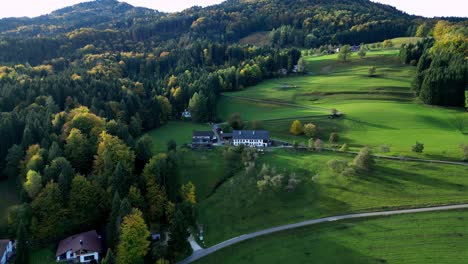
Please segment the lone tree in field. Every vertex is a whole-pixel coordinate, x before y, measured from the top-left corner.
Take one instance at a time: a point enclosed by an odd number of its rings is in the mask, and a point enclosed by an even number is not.
[[[418,153],[422,153],[424,149],[424,144],[419,142],[416,142],[416,144],[412,146],[412,151]]]
[[[297,136],[303,134],[302,123],[298,120],[294,120],[292,124],[291,125],[290,129],[290,133]]]
[[[338,142],[339,140],[339,134],[335,132],[334,132],[330,134],[329,140],[330,144],[334,144]]]
[[[317,139],[316,141],[315,139],[314,146],[316,151],[322,151],[324,146],[324,144],[322,140],[321,139]]]
[[[298,62],[297,67],[298,67],[297,69],[298,73],[304,73],[305,71],[306,64],[303,58],[301,57]]]
[[[240,114],[236,112],[236,113],[231,114],[231,115],[228,120],[228,122],[231,128],[235,130],[237,130],[242,129],[243,125]]]
[[[372,158],[371,152],[369,148],[365,147],[366,148],[361,149],[359,153],[355,158],[353,162],[354,165],[358,168],[364,170],[370,170],[372,166],[374,163],[373,156]]]
[[[358,53],[359,57],[362,59],[366,56],[367,50],[367,48],[362,44]]]
[[[309,123],[304,125],[303,130],[304,134],[308,137],[311,138],[315,136],[317,132],[317,128],[316,125],[312,123]]]
[[[464,161],[468,161],[468,145],[461,145],[460,147],[462,148],[463,156],[462,160]]]
[[[351,56],[352,54],[351,47],[349,45],[345,45],[341,47],[338,56],[338,60],[343,62],[347,62]]]
[[[369,68],[368,73],[369,77],[375,77],[377,73],[377,68],[375,66],[371,66],[373,67]]]

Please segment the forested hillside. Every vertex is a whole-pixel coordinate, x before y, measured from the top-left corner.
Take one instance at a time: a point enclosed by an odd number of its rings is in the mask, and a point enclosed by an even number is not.
[[[113,0],[99,0],[65,8],[37,18],[9,18],[0,20],[0,177],[17,179],[22,205],[12,210],[8,218],[10,225],[0,231],[12,237],[25,229],[32,247],[41,247],[73,233],[106,226],[107,243],[115,251],[119,226],[127,217],[142,218],[158,227],[170,228],[174,235],[169,243],[169,253],[163,255],[173,261],[187,252],[185,237],[188,224],[194,224],[194,186],[180,186],[175,180],[182,158],[168,145],[168,154],[152,155],[148,137],[141,136],[144,132],[180,118],[185,108],[190,111],[194,122],[216,121],[218,100],[222,91],[233,91],[257,84],[263,80],[293,72],[301,57],[301,50],[329,45],[355,44],[377,42],[399,36],[412,36],[434,26],[435,21],[408,15],[392,7],[363,0],[229,0],[219,5],[205,8],[194,7],[178,13],[163,13],[133,6]],[[403,62],[419,61],[420,77],[424,79],[422,87],[416,89],[427,103],[459,105],[459,99],[454,103],[434,101],[425,91],[427,61],[433,53],[419,51],[417,56]],[[268,32],[270,44],[260,47],[239,44],[237,40],[257,32]],[[466,65],[466,42],[454,47],[460,55],[447,55],[442,62],[431,67],[451,61],[453,56]],[[434,44],[428,40],[425,50],[452,46],[436,31]],[[154,252],[152,263],[161,256]],[[139,212],[130,210],[137,207]]]

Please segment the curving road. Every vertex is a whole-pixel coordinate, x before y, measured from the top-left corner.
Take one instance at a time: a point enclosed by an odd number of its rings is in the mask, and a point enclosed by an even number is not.
[[[409,209],[386,211],[363,213],[350,214],[334,216],[310,220],[297,223],[280,226],[259,231],[243,235],[230,239],[208,248],[199,250],[195,252],[189,257],[178,263],[181,264],[188,264],[213,253],[219,250],[241,242],[247,240],[261,236],[291,229],[312,225],[328,222],[350,219],[363,218],[404,214],[450,210],[463,209],[468,209],[468,204],[460,204],[458,205],[452,205],[432,207],[423,208]]]

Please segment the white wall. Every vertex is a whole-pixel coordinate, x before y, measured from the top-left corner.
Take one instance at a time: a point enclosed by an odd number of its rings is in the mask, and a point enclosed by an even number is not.
[[[233,145],[236,146],[243,145],[253,147],[265,147],[268,145],[265,143],[263,143],[263,140],[242,140],[237,139],[233,140]]]
[[[81,255],[80,258],[80,262],[83,263],[87,263],[91,261],[85,261],[85,257],[90,256],[94,256],[94,259],[97,261],[99,261],[99,253],[95,252],[96,253],[85,254],[87,255]]]

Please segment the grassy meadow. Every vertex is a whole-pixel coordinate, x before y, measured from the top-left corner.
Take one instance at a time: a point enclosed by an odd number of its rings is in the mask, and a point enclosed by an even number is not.
[[[414,264],[437,263],[464,263],[468,257],[468,253],[465,249],[468,244],[468,211],[454,211],[423,213],[374,218],[328,223],[287,231],[258,238],[229,247],[206,257],[196,262],[198,264],[206,264],[223,263],[227,264],[242,263],[269,264],[274,263],[347,263],[351,264],[378,263],[403,263]]]
[[[349,62],[337,62],[337,55],[312,56],[306,57],[308,75],[274,79],[238,92],[227,93],[228,97],[223,97],[220,103],[221,118],[226,118],[233,112],[240,112],[244,120],[264,120],[263,125],[272,131],[273,137],[288,140],[306,141],[305,136],[297,137],[288,134],[290,123],[296,118],[304,121],[316,123],[321,131],[318,136],[327,141],[330,132],[338,132],[342,138],[341,143],[348,143],[353,150],[365,146],[373,147],[375,152],[379,152],[379,145],[389,145],[392,155],[456,160],[461,158],[460,144],[468,144],[468,114],[466,110],[437,107],[424,105],[418,102],[410,88],[415,72],[415,67],[400,64],[397,49],[370,51],[365,58],[359,59],[355,53]],[[317,116],[327,112],[318,110],[308,113],[309,109],[300,107],[285,106],[278,104],[274,106],[252,101],[246,101],[241,98],[247,98],[294,104],[310,107],[320,107],[324,109],[335,108],[346,115],[342,118],[329,121]],[[411,146],[417,141],[424,143],[425,149],[422,155],[411,152]],[[377,66],[377,77],[368,77],[368,69],[372,66]],[[286,121],[270,120],[275,118],[290,119]]]
[[[394,208],[413,207],[468,202],[468,179],[466,175],[466,167],[381,160],[377,160],[373,171],[359,173],[355,176],[343,176],[333,172],[327,167],[327,162],[334,158],[351,161],[353,157],[336,153],[322,153],[296,152],[292,150],[276,150],[261,155],[257,162],[257,170],[265,163],[275,167],[278,172],[294,173],[301,182],[298,188],[291,192],[273,189],[260,192],[257,186],[258,179],[254,176],[247,176],[241,173],[225,182],[213,195],[198,204],[198,222],[204,226],[205,243],[209,245],[246,233],[278,225],[297,222],[314,218],[351,212],[372,211]]]
[[[166,124],[156,129],[150,131],[145,134],[152,138],[153,144],[151,148],[154,153],[165,152],[167,149],[167,141],[174,140],[179,147],[184,144],[191,144],[192,140],[192,132],[196,130],[211,130],[210,126],[206,124],[200,124],[189,122],[175,121],[171,121]]]

